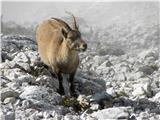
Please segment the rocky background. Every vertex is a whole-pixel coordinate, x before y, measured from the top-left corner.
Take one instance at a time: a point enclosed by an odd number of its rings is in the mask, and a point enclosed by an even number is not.
[[[80,53],[80,64],[75,79],[75,83],[76,91],[80,94],[77,99],[70,97],[68,93],[68,88],[67,75],[63,75],[66,94],[65,96],[61,96],[57,91],[59,84],[57,79],[52,77],[51,76],[50,70],[45,68],[37,52],[37,45],[35,41],[35,30],[37,23],[30,24],[30,27],[19,25],[12,21],[8,22],[2,21],[1,48],[1,61],[0,65],[1,73],[1,113],[0,111],[1,120],[109,120],[113,119],[136,120],[160,120],[160,69],[159,28],[159,22],[158,20],[159,12],[155,4],[146,3],[144,4],[131,4],[128,8],[134,6],[134,9],[128,12],[124,9],[125,13],[115,16],[109,23],[104,18],[102,7],[106,13],[105,6],[97,6],[90,12],[95,13],[100,9],[101,11],[99,15],[100,21],[95,14],[89,14],[88,16],[92,15],[93,20],[99,21],[100,27],[96,24],[88,24],[86,20],[81,17],[76,17],[83,37],[88,45],[88,49],[85,53]],[[70,24],[70,18],[65,16],[61,18]]]
[[[80,94],[77,99],[61,95],[56,92],[59,85],[57,79],[51,77],[49,70],[46,69],[41,61],[37,52],[37,46],[35,41],[24,36],[2,35],[2,51],[1,53],[2,61],[0,65],[1,71],[1,106],[2,110],[1,113],[2,119],[9,120],[30,120],[38,120],[42,119],[53,120],[88,120],[121,119],[129,119],[133,120],[140,119],[147,119],[156,120],[160,119],[160,72],[159,51],[158,47],[151,48],[140,51],[136,55],[114,48],[109,49],[108,46],[102,46],[107,49],[102,52],[94,51],[90,48],[85,53],[80,53],[81,61],[75,80],[77,90]],[[68,90],[68,84],[66,79],[64,79],[64,83],[66,91]],[[68,78],[65,74],[63,78]]]

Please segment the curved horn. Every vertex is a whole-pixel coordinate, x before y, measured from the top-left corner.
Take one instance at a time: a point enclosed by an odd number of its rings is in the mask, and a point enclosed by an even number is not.
[[[66,13],[67,13],[72,16],[73,21],[72,22],[73,28],[74,30],[78,30],[78,26],[77,25],[75,16],[71,13],[66,11]]]
[[[54,17],[50,18],[56,20],[59,24],[63,25],[65,29],[66,27],[67,31],[70,31],[71,29],[69,25],[67,23],[60,19],[56,18],[52,18]]]

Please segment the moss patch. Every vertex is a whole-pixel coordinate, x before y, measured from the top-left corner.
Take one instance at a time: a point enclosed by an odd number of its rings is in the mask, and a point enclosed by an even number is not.
[[[78,99],[69,97],[64,97],[60,103],[60,105],[64,106],[65,107],[72,107],[76,113],[77,111],[78,113],[87,109],[91,106],[87,105],[82,105],[79,103],[80,102],[76,100]]]

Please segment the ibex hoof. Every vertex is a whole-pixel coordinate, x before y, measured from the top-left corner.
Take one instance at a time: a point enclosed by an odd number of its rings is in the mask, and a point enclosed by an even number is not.
[[[65,95],[65,94],[64,90],[59,89],[57,92],[61,95]]]
[[[71,96],[76,98],[80,95],[75,92],[70,94],[72,95]]]

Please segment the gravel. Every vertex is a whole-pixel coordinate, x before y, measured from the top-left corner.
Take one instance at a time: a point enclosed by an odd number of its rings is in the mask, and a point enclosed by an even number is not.
[[[111,53],[106,55],[99,54],[90,50],[90,49],[85,52],[80,54],[81,61],[80,66],[77,71],[75,85],[76,91],[80,94],[77,99],[67,95],[68,83],[65,79],[64,83],[66,91],[66,96],[61,96],[57,91],[59,84],[57,78],[51,76],[49,70],[44,67],[40,60],[35,42],[28,38],[23,36],[2,36],[2,40],[7,47],[2,46],[2,52],[7,54],[3,54],[3,60],[0,64],[1,71],[1,94],[2,110],[1,115],[3,119],[8,120],[30,119],[33,120],[91,120],[118,119],[132,119],[130,120],[139,119],[147,119],[156,120],[160,119],[160,64],[158,58],[159,57],[157,48],[151,48],[146,51],[143,50],[135,55],[130,54],[132,53],[125,53],[117,55]]]

